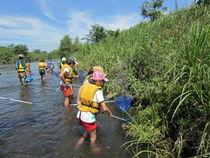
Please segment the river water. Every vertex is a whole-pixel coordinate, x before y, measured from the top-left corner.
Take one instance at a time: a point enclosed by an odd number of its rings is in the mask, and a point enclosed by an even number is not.
[[[38,70],[38,62],[31,62],[31,68],[33,80],[27,87],[23,87],[19,86],[19,80],[16,76],[15,69],[15,64],[4,65],[0,65],[0,97],[8,98],[6,99],[0,99],[0,158],[34,158],[38,157],[49,158],[90,158],[94,157],[105,158],[112,158],[116,157],[123,158],[131,157],[129,154],[124,152],[124,147],[120,148],[125,141],[125,137],[121,127],[122,121],[115,118],[110,118],[106,115],[100,114],[98,116],[97,136],[96,144],[102,149],[100,153],[96,154],[89,152],[90,142],[88,138],[80,149],[75,149],[76,141],[82,136],[84,129],[83,127],[78,125],[76,115],[77,111],[76,107],[67,108],[63,107],[64,99],[62,92],[58,89],[60,80],[56,77],[54,73],[46,73],[46,82],[42,82]],[[120,117],[124,117],[114,103],[107,103],[107,105],[114,115]],[[81,85],[79,79],[75,79],[73,84],[78,85],[79,86],[74,86],[74,94],[71,103],[76,103],[77,94],[78,90]],[[56,72],[58,70],[59,62],[58,60],[53,60]],[[34,104],[28,104],[10,100],[9,99],[21,100],[24,101],[31,102]]]

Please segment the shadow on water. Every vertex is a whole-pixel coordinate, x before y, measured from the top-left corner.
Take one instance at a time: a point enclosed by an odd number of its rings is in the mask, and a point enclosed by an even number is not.
[[[53,157],[74,158],[87,158],[98,157],[102,158],[113,157],[131,157],[126,153],[124,153],[124,149],[119,147],[125,142],[125,137],[122,131],[121,125],[122,121],[112,118],[110,118],[106,115],[99,114],[97,117],[97,139],[96,144],[103,150],[98,154],[93,154],[89,153],[90,141],[88,138],[81,148],[75,151],[75,146],[77,141],[82,135],[84,131],[83,127],[78,125],[76,116],[78,108],[74,107],[65,108],[63,105],[64,101],[63,93],[59,89],[59,80],[53,72],[46,73],[46,81],[41,80],[38,70],[38,62],[32,62],[31,66],[33,81],[26,87],[20,87],[18,78],[16,76],[14,68],[14,64],[3,66],[0,65],[1,79],[4,83],[0,81],[0,96],[2,97],[25,101],[34,103],[33,104],[29,104],[5,100],[1,100],[0,104],[1,108],[0,115],[0,158],[17,157],[25,158],[34,157],[42,157],[49,158]],[[77,78],[74,82],[74,94],[71,100],[71,103],[76,103],[78,90],[81,84]],[[116,107],[114,103],[106,104],[115,115],[121,117],[121,112]],[[55,70],[57,70],[59,65],[58,61],[53,61],[56,66]]]

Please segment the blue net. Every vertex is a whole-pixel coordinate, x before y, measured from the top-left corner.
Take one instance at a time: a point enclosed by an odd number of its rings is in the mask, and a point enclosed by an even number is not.
[[[114,102],[115,102],[117,107],[120,111],[124,113],[126,111],[129,109],[132,101],[132,98],[128,96],[122,95],[121,96],[115,99],[114,98]]]
[[[57,78],[59,78],[60,72],[61,71],[56,71],[55,74]]]
[[[86,72],[83,70],[81,70],[79,74],[79,79],[82,84],[84,80],[87,76],[88,76]]]

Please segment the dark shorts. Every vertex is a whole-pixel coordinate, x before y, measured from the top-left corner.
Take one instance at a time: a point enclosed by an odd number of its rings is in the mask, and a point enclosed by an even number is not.
[[[45,75],[45,69],[39,69],[39,74],[41,75]]]

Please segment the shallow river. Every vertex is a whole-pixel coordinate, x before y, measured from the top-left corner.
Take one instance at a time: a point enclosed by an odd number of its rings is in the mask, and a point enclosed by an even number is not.
[[[67,108],[63,107],[64,98],[62,93],[59,88],[59,79],[52,73],[46,74],[46,82],[41,81],[38,71],[38,62],[31,62],[31,68],[33,80],[27,87],[23,87],[19,86],[19,80],[16,76],[15,69],[15,64],[4,65],[0,65],[0,97],[8,98],[6,99],[0,99],[0,158],[12,158],[16,157],[23,158],[34,158],[38,157],[47,158],[90,158],[94,157],[105,158],[112,158],[116,157],[123,158],[132,157],[124,152],[124,147],[120,148],[125,141],[125,137],[121,127],[122,121],[115,118],[110,118],[106,115],[102,114],[98,115],[97,137],[96,144],[103,150],[98,154],[89,153],[90,141],[88,138],[80,149],[75,149],[76,142],[82,135],[84,128],[78,125],[76,115],[77,111],[77,107]],[[114,103],[107,103],[107,105],[114,115],[120,117],[124,117]],[[74,94],[71,103],[76,103],[77,94],[78,90],[81,85],[79,79],[75,79],[73,84],[79,85],[74,87]],[[9,100],[7,99],[12,99],[32,102],[33,104],[20,103],[20,102]],[[58,71],[59,62],[58,60],[54,60],[55,67],[55,71]]]

